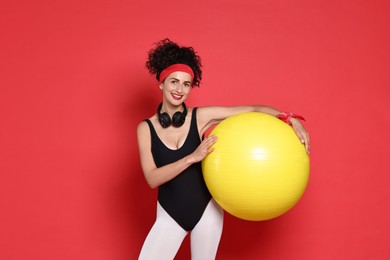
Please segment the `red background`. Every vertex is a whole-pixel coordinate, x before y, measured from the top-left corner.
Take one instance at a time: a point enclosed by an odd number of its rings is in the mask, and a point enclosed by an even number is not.
[[[203,58],[204,80],[200,89],[194,89],[188,102],[190,106],[215,105],[264,104],[305,115],[312,140],[311,175],[306,193],[294,209],[279,218],[263,222],[247,222],[227,215],[217,259],[390,259],[389,168],[389,113],[390,25],[388,1],[350,0],[311,1],[266,0],[138,1],[94,1],[90,0],[46,1],[4,1],[0,10],[1,39],[0,44],[0,109],[1,113],[0,196],[0,259],[58,260],[79,259],[108,260],[135,259],[155,217],[156,192],[147,186],[140,168],[135,132],[138,122],[155,112],[161,94],[154,78],[148,75],[144,65],[147,52],[155,41],[168,37],[181,44],[193,46]],[[189,244],[187,238],[176,259],[189,259]]]

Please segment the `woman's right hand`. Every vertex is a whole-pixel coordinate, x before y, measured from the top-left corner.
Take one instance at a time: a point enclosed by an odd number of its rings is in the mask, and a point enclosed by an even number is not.
[[[211,146],[215,144],[217,140],[217,136],[216,135],[212,135],[204,139],[194,152],[191,155],[191,156],[194,161],[195,162],[193,163],[202,161],[205,157],[215,149],[215,148]]]

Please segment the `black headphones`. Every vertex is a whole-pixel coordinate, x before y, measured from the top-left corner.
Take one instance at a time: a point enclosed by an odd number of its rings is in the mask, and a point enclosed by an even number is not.
[[[172,117],[172,121],[168,113],[165,112],[161,114],[162,102],[158,107],[157,112],[159,121],[162,127],[165,128],[170,127],[168,126],[172,125],[175,127],[179,127],[183,125],[184,124],[187,113],[187,108],[184,102],[182,104],[184,109],[183,112],[178,111],[177,113],[176,111]]]

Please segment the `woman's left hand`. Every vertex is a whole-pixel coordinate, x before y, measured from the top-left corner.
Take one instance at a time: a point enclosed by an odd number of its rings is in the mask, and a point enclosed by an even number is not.
[[[292,127],[299,139],[305,146],[307,154],[310,154],[310,140],[309,135],[305,128],[304,128],[302,124],[299,120],[295,118],[291,118],[290,121]]]

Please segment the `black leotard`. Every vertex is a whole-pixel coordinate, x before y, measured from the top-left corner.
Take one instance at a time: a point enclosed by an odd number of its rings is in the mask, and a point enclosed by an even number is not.
[[[203,213],[211,198],[211,195],[207,188],[202,174],[201,163],[199,162],[191,165],[185,170],[174,178],[158,188],[158,200],[160,204],[166,211],[181,227],[187,231],[192,230],[201,218]],[[201,142],[198,131],[196,116],[196,108],[193,108],[190,129],[187,137],[182,147],[175,150],[169,149],[159,138],[150,120],[145,120],[148,124],[150,128],[152,145],[151,150],[156,166],[159,167],[172,163],[192,153],[198,147]]]

